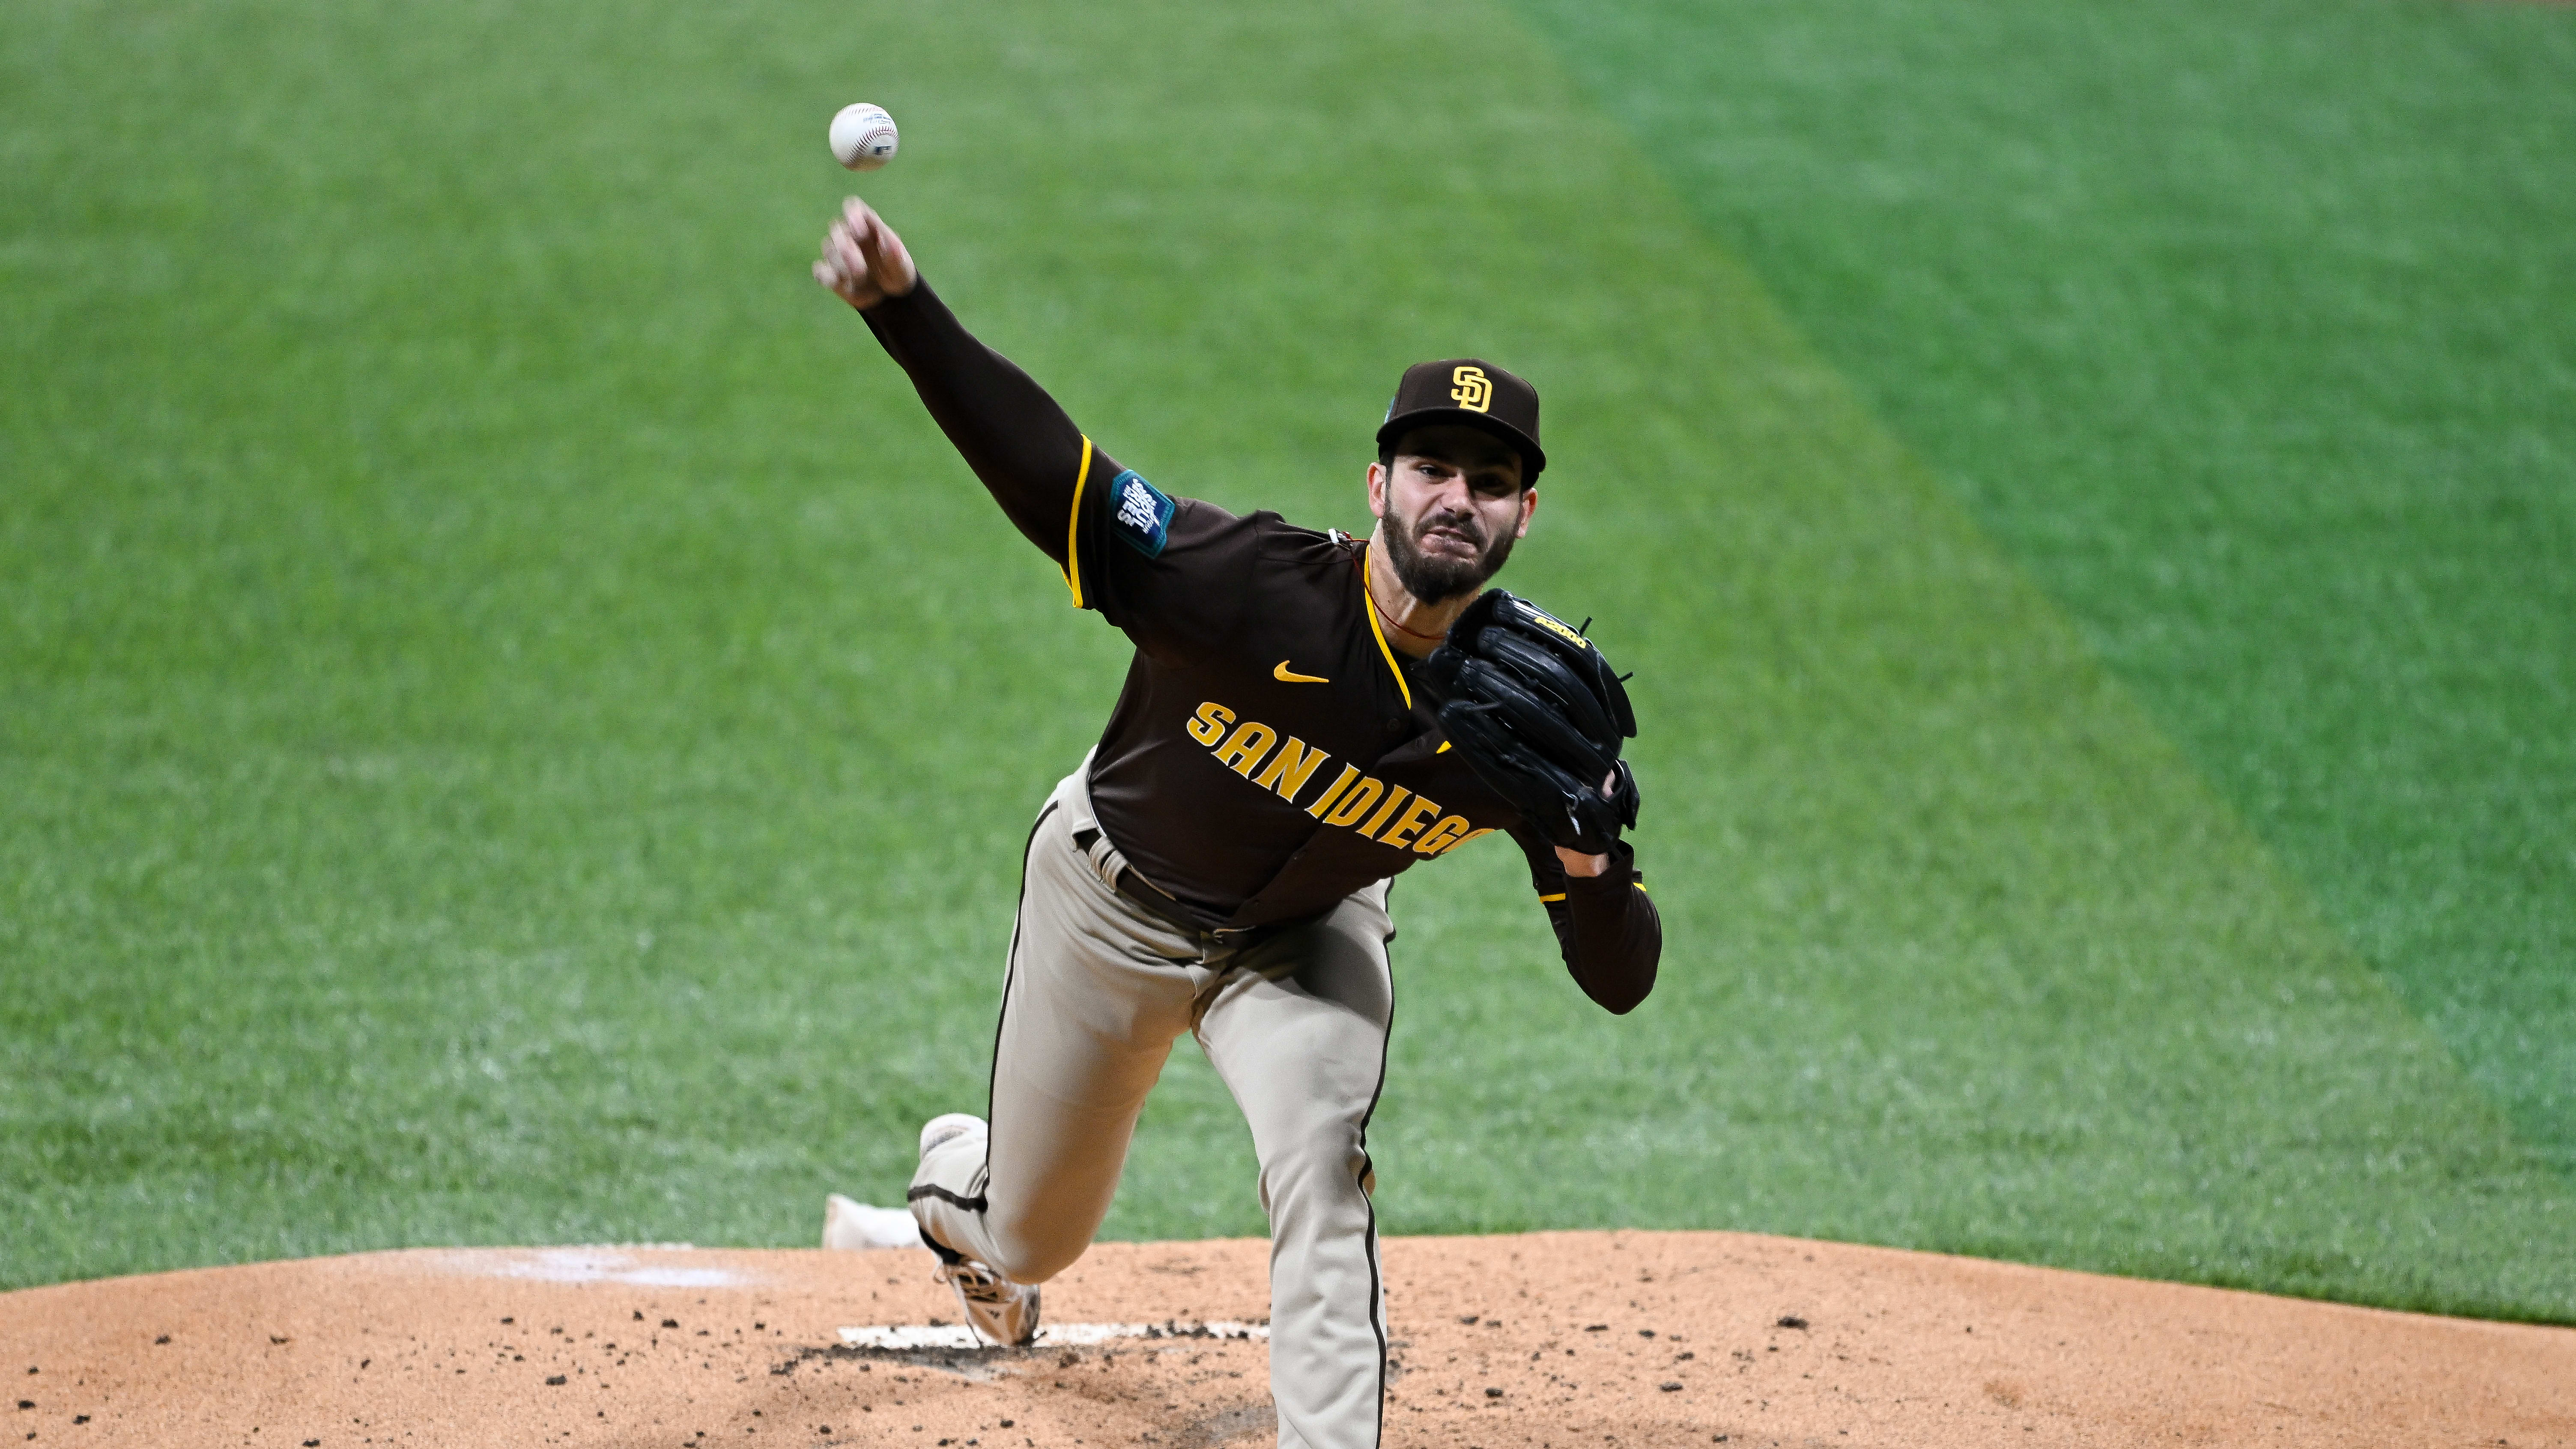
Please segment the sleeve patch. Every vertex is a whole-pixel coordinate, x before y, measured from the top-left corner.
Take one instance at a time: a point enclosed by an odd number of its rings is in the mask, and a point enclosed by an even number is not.
[[[1158,557],[1168,542],[1168,529],[1177,505],[1133,470],[1122,471],[1110,482],[1115,509],[1111,520],[1114,533],[1127,545],[1148,558]]]

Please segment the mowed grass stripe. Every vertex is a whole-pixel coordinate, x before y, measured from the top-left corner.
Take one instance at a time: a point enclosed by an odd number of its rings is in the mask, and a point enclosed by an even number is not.
[[[1055,386],[1092,433],[1165,488],[1355,528],[1366,435],[1404,361],[1476,351],[1528,372],[1549,396],[1552,492],[1512,577],[1639,671],[1647,858],[1673,943],[1655,1003],[1611,1021],[1572,991],[1509,852],[1488,846],[1401,885],[1397,1056],[1373,1141],[1388,1232],[1620,1223],[1758,1227],[2466,1311],[2566,1317],[2568,1266],[2532,1248],[2566,1209],[2417,1024],[2355,963],[2031,588],[1885,435],[1508,14],[1464,5],[1213,15],[1186,6],[900,12],[836,53],[821,12],[616,24],[607,10],[266,10],[255,32],[200,12],[140,39],[73,10],[12,22],[12,54],[74,58],[21,105],[206,93],[242,139],[195,162],[220,217],[128,162],[131,129],[51,126],[10,256],[140,258],[125,269],[57,265],[14,364],[45,383],[3,415],[40,500],[8,542],[32,598],[11,635],[8,769],[38,828],[12,835],[8,950],[34,984],[8,1012],[14,1280],[395,1242],[644,1239],[802,1242],[822,1189],[898,1190],[920,1116],[977,1102],[1017,848],[1029,808],[1098,726],[1122,653],[990,509],[856,326],[807,289],[800,266],[839,177],[821,165],[820,120],[861,94],[905,121],[905,158],[871,187],[969,321]],[[1243,1133],[1204,1065],[1183,1052],[1151,1111],[1111,1230],[1136,1237],[1258,1230]],[[403,156],[372,144],[389,106]]]
[[[1846,0],[1811,5],[1529,4],[1521,5],[1715,232],[1749,259],[1812,336],[2051,595],[2547,1159],[2576,1173],[2576,556],[2576,412],[2565,406],[2576,352],[2576,207],[2564,140],[2576,123],[2576,15],[2561,7],[2302,1],[2253,9],[2185,0],[2123,6]]]

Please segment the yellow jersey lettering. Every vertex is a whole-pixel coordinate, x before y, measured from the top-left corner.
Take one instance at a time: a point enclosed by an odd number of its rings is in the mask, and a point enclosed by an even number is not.
[[[1442,854],[1450,853],[1480,837],[1494,833],[1493,826],[1469,831],[1444,846],[1440,852]]]
[[[1298,737],[1291,736],[1281,746],[1255,780],[1256,784],[1273,790],[1283,798],[1291,801],[1327,757],[1326,751],[1306,747]]]
[[[1361,775],[1356,766],[1345,765],[1337,778],[1305,812],[1320,819],[1337,798]]]
[[[1438,855],[1451,844],[1462,837],[1471,825],[1463,816],[1450,815],[1442,818],[1421,836],[1411,849],[1426,857]]]
[[[1186,726],[1187,732],[1202,746],[1214,747],[1235,717],[1233,711],[1215,701],[1206,701],[1199,706],[1194,717]]]
[[[1262,723],[1246,721],[1238,726],[1223,746],[1214,751],[1219,762],[1248,777],[1277,738],[1275,731]]]
[[[1437,802],[1418,796],[1396,818],[1380,839],[1381,844],[1397,848],[1404,848],[1411,844],[1413,836],[1426,824],[1440,815],[1442,809]]]
[[[1340,802],[1325,819],[1325,824],[1346,827],[1355,823],[1383,793],[1384,785],[1373,777],[1363,777],[1342,796]]]
[[[1364,838],[1373,838],[1377,830],[1385,824],[1395,811],[1412,793],[1407,787],[1394,787],[1386,802],[1359,832]]]

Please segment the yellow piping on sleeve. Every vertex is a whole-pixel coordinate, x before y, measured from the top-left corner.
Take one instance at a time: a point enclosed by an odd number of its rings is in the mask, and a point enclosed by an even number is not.
[[[1553,903],[1565,901],[1567,897],[1565,892],[1539,895],[1538,899],[1542,903]]]
[[[1362,575],[1364,601],[1373,635],[1397,682],[1408,711],[1413,707],[1409,687],[1387,643],[1377,618],[1377,610],[1372,598],[1367,597],[1368,585],[1366,577],[1366,554],[1364,549],[1359,564]]]
[[[1078,547],[1080,510],[1083,491],[1093,456],[1093,443],[1083,434],[1081,459],[1076,478],[1068,526],[1068,542],[1065,566],[1065,574],[1074,607],[1081,608],[1083,599],[1079,576]]]

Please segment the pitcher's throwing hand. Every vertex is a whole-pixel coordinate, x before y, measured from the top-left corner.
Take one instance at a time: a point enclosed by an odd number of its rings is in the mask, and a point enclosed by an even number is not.
[[[865,202],[853,196],[844,201],[842,216],[833,223],[823,242],[822,255],[812,268],[817,281],[856,308],[864,309],[910,292],[917,282],[917,271],[900,239]]]

